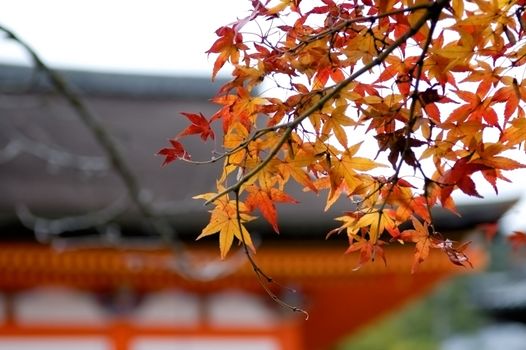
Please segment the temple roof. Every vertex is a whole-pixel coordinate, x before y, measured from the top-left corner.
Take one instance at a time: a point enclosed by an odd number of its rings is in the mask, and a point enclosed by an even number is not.
[[[39,217],[60,219],[69,216],[77,219],[74,231],[81,231],[89,227],[89,220],[94,218],[92,226],[104,226],[115,220],[135,232],[142,230],[141,223],[126,197],[126,191],[119,178],[112,171],[103,151],[66,102],[54,93],[42,74],[25,67],[0,66],[0,171],[0,224],[12,229],[4,231],[3,237],[21,233],[16,224],[20,218],[29,226],[36,226]],[[193,200],[194,195],[212,191],[221,165],[194,166],[178,161],[173,165],[161,167],[162,159],[153,155],[185,126],[186,119],[180,116],[180,112],[203,112],[208,118],[216,109],[208,102],[219,86],[205,78],[150,76],[93,72],[61,71],[118,144],[125,160],[141,185],[142,195],[149,199],[157,212],[169,219],[180,234],[194,237],[206,223],[209,214],[201,201]],[[279,207],[281,238],[304,236],[323,238],[328,231],[338,225],[333,218],[352,208],[344,201],[337,202],[329,212],[323,213],[325,193],[318,195],[303,192],[299,187],[285,189],[301,202],[297,205],[283,205]],[[480,201],[458,207],[461,217],[439,210],[434,214],[438,230],[457,230],[487,222],[494,222],[512,205],[513,201],[489,202]],[[184,144],[196,160],[209,160],[214,151],[221,151],[220,141],[203,143],[191,140]],[[263,222],[251,228],[255,232],[263,234],[272,229]],[[52,226],[74,221],[49,221],[48,230]]]
[[[518,321],[526,323],[526,283],[524,270],[518,270],[516,271],[494,272],[485,274],[475,279],[472,292],[474,297],[475,304],[481,309],[501,318]]]
[[[57,71],[74,87],[76,92],[82,95],[110,97],[169,99],[167,98],[188,99],[196,99],[202,101],[206,101],[217,92],[219,86],[226,81],[219,79],[213,83],[208,77],[184,76],[170,76],[92,71],[86,71],[62,69]],[[54,89],[43,72],[24,66],[0,64],[0,92],[5,93],[53,93]]]

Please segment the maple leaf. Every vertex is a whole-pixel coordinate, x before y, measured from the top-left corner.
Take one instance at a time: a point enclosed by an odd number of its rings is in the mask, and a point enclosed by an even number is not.
[[[185,150],[183,146],[180,142],[175,139],[170,139],[169,141],[172,146],[168,148],[164,148],[160,150],[157,154],[165,157],[163,164],[163,166],[168,164],[178,159],[187,159],[187,160],[191,158],[189,154]]]
[[[266,11],[266,15],[275,15],[280,12],[287,8],[289,8],[289,6],[292,11],[298,11],[299,9],[298,7],[301,0],[280,0],[280,3],[271,8]]]
[[[328,165],[328,169],[330,189],[328,196],[328,202],[325,210],[328,210],[331,205],[334,204],[342,192],[342,186],[345,186],[345,191],[350,195],[354,194],[364,182],[364,177],[357,171],[367,171],[379,167],[384,167],[384,165],[376,162],[368,158],[354,156],[357,152],[361,144],[357,144],[350,147],[343,152],[340,157],[326,157]]]
[[[520,117],[511,121],[510,126],[504,130],[501,137],[501,141],[505,143],[511,147],[522,143],[526,142],[526,118],[524,114],[520,108]]]
[[[252,0],[252,12],[215,32],[219,37],[207,52],[216,54],[212,77],[230,60],[232,77],[211,100],[220,105],[209,121],[201,114],[184,114],[192,123],[178,135],[199,135],[203,141],[215,136],[209,124],[221,119],[224,164],[217,187],[243,196],[235,212],[229,199],[212,197],[215,207],[202,236],[219,232],[221,250],[223,258],[235,237],[244,237],[244,215],[255,210],[278,232],[278,203],[295,201],[282,190],[292,180],[309,192],[329,191],[324,203],[326,210],[339,200],[346,200],[354,210],[338,218],[342,225],[333,232],[347,231],[350,251],[360,251],[360,265],[383,253],[380,247],[384,235],[390,235],[392,240],[411,241],[416,248],[412,271],[427,257],[431,248],[441,249],[454,265],[470,265],[465,252],[468,244],[459,245],[432,230],[431,208],[437,204],[456,213],[452,192],[457,189],[468,195],[480,197],[473,175],[478,173],[497,191],[498,180],[508,181],[504,174],[524,167],[525,161],[509,152],[526,146],[526,80],[520,80],[517,73],[526,66],[526,0],[474,0],[468,4],[461,0],[357,0],[351,3],[326,0],[316,3],[288,0],[264,1]],[[161,150],[166,163],[188,155],[176,137],[171,148]],[[369,151],[377,157],[357,156],[360,145],[377,140]],[[392,167],[381,173],[376,158],[385,155]],[[400,224],[412,220],[413,228],[400,233]],[[440,103],[458,103],[451,108],[442,108]],[[406,181],[408,170],[417,179]],[[249,28],[261,28],[256,32],[240,32]]]
[[[413,262],[411,269],[411,273],[415,273],[417,271],[418,265],[422,263],[429,255],[430,250],[433,246],[432,240],[430,236],[429,225],[427,222],[422,223],[417,219],[415,217],[411,217],[411,221],[414,229],[405,230],[401,233],[400,238],[405,241],[415,242],[415,252]]]
[[[348,148],[348,142],[347,133],[344,127],[358,124],[345,114],[345,112],[348,106],[347,105],[343,105],[335,108],[331,111],[330,115],[322,115],[322,119],[324,120],[323,127],[321,131],[321,135],[330,135],[332,132],[338,141],[343,147]]]
[[[344,222],[338,230],[346,229],[348,236],[355,237],[358,232],[362,230],[368,234],[370,243],[374,244],[378,241],[381,234],[386,230],[392,233],[393,236],[397,236],[396,224],[393,218],[394,214],[391,210],[383,209],[385,210],[366,213],[348,213],[344,216],[335,219]]]
[[[485,96],[492,87],[495,88],[498,84],[503,78],[501,74],[505,69],[501,67],[493,67],[486,62],[482,61],[477,61],[477,64],[480,69],[473,70],[469,72],[467,77],[460,82],[480,82],[476,91],[477,95],[481,96]],[[493,96],[493,101],[496,96]]]
[[[297,183],[314,192],[317,193],[319,189],[315,185],[312,179],[306,171],[300,167],[296,167],[293,163],[285,162],[279,165],[280,172],[286,181],[291,176]]]
[[[388,179],[380,190],[381,196],[386,204],[396,208],[395,213],[396,222],[404,222],[408,220],[413,213],[417,213],[419,217],[430,220],[429,211],[427,207],[433,201],[429,198],[425,198],[422,196],[418,196],[413,193],[413,189],[416,188],[404,179],[398,179],[395,184],[392,179]],[[389,233],[396,238],[399,234],[397,227]]]
[[[418,61],[418,57],[414,56],[408,57],[402,59],[396,56],[390,56],[386,58],[385,62],[390,64],[383,69],[378,78],[375,82],[384,82],[396,77],[395,81],[398,88],[401,94],[405,96],[408,96],[410,92],[412,77],[410,74],[413,68],[415,63]]]
[[[454,242],[449,239],[439,239],[435,238],[434,241],[433,247],[440,249],[445,252],[449,260],[454,264],[458,266],[462,266],[464,267],[466,263],[471,267],[473,267],[468,257],[465,253],[466,250],[471,243],[471,241],[464,243],[457,247],[454,247]]]
[[[436,103],[457,103],[451,99],[446,96],[441,96],[434,88],[429,88],[424,91],[419,93],[419,105],[423,106],[424,110],[429,117],[432,122],[438,125],[442,124],[441,123],[441,113],[439,109],[436,105]],[[430,135],[425,138],[429,139]]]
[[[229,200],[227,196],[223,196],[215,202],[216,206],[211,212],[211,216],[209,224],[204,228],[201,233],[196,239],[198,240],[207,236],[219,233],[219,243],[221,259],[224,259],[228,253],[235,237],[254,252],[255,250],[251,237],[244,225],[244,223],[251,221],[255,218],[246,214],[247,209],[243,203],[238,203],[234,200]],[[200,195],[193,197],[196,199],[203,199],[208,200],[216,194],[214,193]],[[240,213],[236,212],[239,207]]]
[[[502,175],[502,172],[498,169],[489,169],[485,170],[482,170],[481,172],[484,178],[493,188],[496,194],[498,194],[497,182],[497,178],[507,182],[511,182],[509,179]]]
[[[291,143],[288,151],[282,162],[278,166],[280,175],[285,182],[291,177],[299,184],[307,188],[315,193],[318,193],[318,189],[308,171],[309,166],[317,163],[321,156],[321,153],[316,148],[317,146],[307,142]]]
[[[254,21],[258,16],[266,14],[268,10],[267,9],[259,0],[251,0],[251,4],[253,8],[252,12],[247,16],[243,18],[239,19],[233,23],[233,27],[236,32],[239,32],[244,26],[252,21]]]
[[[461,47],[457,48],[454,42],[446,47],[444,45],[444,36],[442,32],[434,41],[427,59],[424,66],[428,73],[428,77],[436,79],[443,88],[449,83],[454,87],[458,87],[453,72],[464,71],[469,71],[469,66],[468,61],[473,52],[469,47]]]
[[[520,85],[515,78],[507,77],[503,77],[502,81],[506,86],[502,87],[496,91],[492,98],[492,101],[499,102],[505,102],[504,115],[504,120],[506,124],[509,119],[515,111],[516,112],[519,107],[519,100],[526,100],[526,80],[522,81]]]
[[[210,122],[221,119],[223,124],[223,132],[227,135],[231,126],[239,122],[244,126],[246,130],[250,131],[253,126],[253,122],[258,112],[262,110],[267,100],[263,98],[251,96],[249,92],[244,88],[240,87],[236,89],[236,94],[230,94],[222,96],[218,96],[212,99],[213,102],[224,106],[212,116]]]
[[[199,114],[185,113],[180,113],[190,120],[192,124],[183,130],[178,136],[179,137],[195,134],[199,134],[202,140],[205,141],[209,138],[214,139],[214,133],[210,126],[210,124],[204,116],[200,112]]]
[[[344,254],[354,253],[353,252],[359,251],[359,260],[357,266],[353,269],[354,271],[359,270],[362,266],[370,261],[375,261],[376,257],[380,257],[384,262],[384,264],[387,264],[384,251],[382,247],[386,242],[380,241],[375,242],[377,243],[372,243],[368,240],[358,237],[354,237],[354,239],[350,239],[350,243],[349,247]]]
[[[257,208],[260,210],[264,218],[272,225],[273,229],[276,233],[280,233],[277,222],[277,210],[274,203],[298,203],[295,199],[277,188],[272,188],[265,190],[253,185],[249,185],[246,189],[249,194],[245,202],[248,210],[251,211]]]
[[[482,120],[486,121],[490,126],[498,126],[498,116],[491,106],[492,99],[488,98],[484,99],[482,95],[466,91],[458,90],[454,92],[462,99],[468,103],[461,106],[454,110],[447,119],[445,123],[458,122],[462,122],[471,120],[475,120],[479,121]]]
[[[464,11],[464,1],[462,0],[452,0],[451,8],[454,16],[459,19],[460,19],[463,17]]]
[[[343,152],[341,158],[336,161],[335,166],[337,172],[341,172],[346,180],[349,187],[350,193],[356,187],[355,180],[353,176],[358,171],[367,171],[379,167],[386,167],[382,164],[374,161],[368,158],[355,156],[361,144],[357,144],[350,147]]]
[[[455,186],[461,190],[466,194],[481,198],[482,196],[477,192],[475,183],[470,177],[474,172],[490,169],[487,165],[479,163],[471,163],[467,157],[457,160],[451,169],[444,173],[441,177],[439,181],[442,185],[441,194],[441,203],[446,203]]]
[[[249,48],[243,43],[242,34],[233,29],[235,28],[223,26],[216,30],[216,33],[219,37],[207,52],[208,53],[220,53],[214,64],[212,77],[215,78],[218,72],[229,59],[232,64],[237,64],[239,61],[239,50],[245,50]]]
[[[512,159],[505,157],[496,155],[491,157],[483,157],[484,155],[482,153],[481,158],[472,160],[470,164],[481,164],[485,165],[489,168],[500,170],[514,170],[526,167],[526,166]]]
[[[375,136],[379,145],[379,153],[389,149],[390,153],[388,159],[394,169],[398,166],[397,162],[400,155],[402,155],[404,162],[416,168],[417,163],[416,156],[412,148],[422,146],[426,144],[426,142],[404,135],[404,130],[396,130],[395,132],[387,133],[380,133]]]

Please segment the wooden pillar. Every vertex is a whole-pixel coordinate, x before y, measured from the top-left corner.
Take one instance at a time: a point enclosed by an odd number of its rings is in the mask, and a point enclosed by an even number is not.
[[[129,350],[131,340],[133,336],[132,331],[129,325],[124,322],[117,322],[111,327],[110,332],[110,338],[113,343],[113,350]]]

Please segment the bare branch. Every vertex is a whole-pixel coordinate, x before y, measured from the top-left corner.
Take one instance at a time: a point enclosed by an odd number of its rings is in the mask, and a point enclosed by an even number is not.
[[[0,151],[0,163],[6,163],[12,160],[18,156],[24,153],[30,154],[44,161],[49,165],[62,168],[69,168],[78,170],[89,173],[107,173],[110,167],[106,157],[94,156],[87,156],[74,154],[63,149],[55,148],[49,145],[29,139],[19,133],[15,138],[10,140]]]
[[[119,215],[125,212],[128,206],[125,195],[115,201],[107,207],[100,210],[77,216],[68,216],[55,219],[48,219],[34,215],[26,205],[17,205],[16,210],[16,214],[23,225],[33,230],[38,240],[43,242],[47,242],[54,236],[60,235],[66,232],[82,230],[106,224],[114,219]]]
[[[36,52],[13,32],[0,24],[0,30],[7,34],[7,37],[17,42],[28,52],[37,68],[45,73],[54,88],[70,105],[83,123],[87,127],[106,154],[113,168],[120,177],[126,188],[128,196],[135,205],[150,226],[151,230],[157,234],[165,244],[171,246],[174,251],[174,260],[170,265],[182,276],[189,279],[208,280],[229,274],[236,270],[241,264],[222,265],[213,269],[206,265],[203,271],[192,263],[196,259],[192,259],[184,244],[178,239],[176,232],[166,219],[158,217],[152,208],[148,198],[144,193],[131,169],[122,156],[117,145],[96,116],[58,73],[45,64]],[[34,217],[27,208],[21,206],[17,211],[22,220],[30,227],[34,227],[36,231],[45,237],[50,234],[54,234],[75,228],[83,228],[98,223],[105,223],[116,216],[121,209],[120,207],[106,211],[88,214],[79,217],[51,220]]]

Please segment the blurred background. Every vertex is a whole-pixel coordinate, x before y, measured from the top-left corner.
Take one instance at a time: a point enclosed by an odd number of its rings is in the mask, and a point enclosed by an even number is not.
[[[179,163],[164,168],[155,153],[187,124],[180,112],[201,112],[208,118],[216,109],[209,101],[228,76],[221,74],[216,82],[209,80],[213,58],[204,54],[215,39],[214,31],[250,10],[250,1],[95,1],[84,3],[61,1],[0,1],[0,23],[33,48],[47,66],[57,70],[65,83],[53,82],[47,70],[38,68],[26,49],[6,35],[0,37],[0,349],[150,349],[293,349],[524,349],[526,296],[524,248],[510,246],[504,234],[523,227],[520,200],[523,186],[505,188],[503,197],[488,196],[484,201],[460,200],[461,218],[441,211],[435,214],[438,229],[460,241],[473,240],[470,256],[474,268],[454,267],[443,253],[432,254],[415,275],[410,275],[413,247],[387,247],[387,267],[380,260],[355,271],[357,256],[344,254],[347,242],[344,236],[325,241],[325,233],[335,226],[332,218],[348,208],[341,202],[323,216],[323,201],[296,188],[289,189],[300,205],[280,207],[280,238],[265,223],[250,227],[258,246],[257,263],[276,283],[257,278],[241,250],[234,250],[225,261],[219,261],[216,238],[194,241],[207,219],[207,209],[191,196],[211,191],[221,164],[198,166]],[[206,144],[188,142],[187,147],[196,161],[209,159],[222,148],[220,139]],[[289,304],[308,311],[310,317],[274,302],[267,291]],[[73,96],[56,91],[62,84],[73,92]]]

